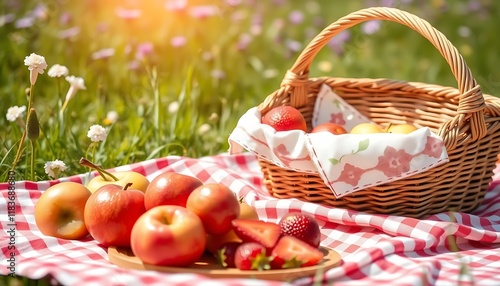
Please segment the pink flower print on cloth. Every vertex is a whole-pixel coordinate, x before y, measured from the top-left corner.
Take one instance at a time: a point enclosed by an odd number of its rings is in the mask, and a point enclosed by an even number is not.
[[[346,120],[344,118],[344,113],[340,112],[338,113],[332,113],[330,114],[330,118],[329,122],[332,123],[338,124],[344,126],[345,126],[346,122]]]
[[[439,138],[432,137],[428,137],[427,140],[425,148],[423,153],[427,155],[435,158],[439,158],[441,155],[442,150],[444,145],[444,142]]]
[[[340,177],[336,180],[344,182],[350,185],[355,186],[357,185],[361,177],[361,176],[365,171],[366,170],[357,167],[348,163],[346,164],[345,164],[344,168],[341,172]]]
[[[397,150],[395,148],[388,146],[385,150],[383,155],[378,158],[378,163],[374,168],[383,172],[385,176],[390,177],[396,177],[406,173],[410,171],[410,162],[412,158],[412,155],[408,154],[405,150],[401,149]]]
[[[292,168],[295,161],[309,161],[311,160],[309,154],[305,154],[303,158],[298,158],[291,156],[291,154],[288,150],[286,146],[287,145],[281,144],[279,145],[273,149],[273,153],[279,157],[284,166],[289,167],[287,168]]]
[[[336,197],[341,197],[347,194],[367,188],[396,180],[422,172],[448,161],[448,156],[441,138],[431,132],[429,128],[425,127],[408,134],[379,133],[371,134],[348,134],[334,135],[326,132],[308,134],[312,150],[311,157],[318,169],[318,173]]]

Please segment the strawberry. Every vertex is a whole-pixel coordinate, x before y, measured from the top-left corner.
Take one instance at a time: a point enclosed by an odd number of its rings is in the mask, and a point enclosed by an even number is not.
[[[240,245],[236,250],[234,258],[234,262],[236,267],[241,270],[266,270],[270,269],[270,258],[266,254],[266,248],[260,244],[255,242],[247,242]]]
[[[268,111],[262,118],[262,123],[268,125],[272,127],[277,131],[297,130],[301,130],[306,132],[307,128],[306,120],[305,119],[299,110],[291,106],[278,106]]]
[[[307,243],[316,248],[318,248],[320,243],[321,238],[321,234],[319,225],[315,218],[311,216],[306,214],[296,213],[289,213],[282,218],[279,223],[281,235],[286,235],[293,236]]]
[[[290,236],[282,236],[272,251],[271,255],[273,258],[271,265],[273,269],[290,268],[303,267],[316,265],[323,259],[324,255],[322,251],[304,242],[297,238]]]
[[[226,268],[232,268],[236,267],[235,264],[234,257],[235,259],[235,255],[237,248],[242,244],[239,242],[227,242],[217,251],[217,255],[216,257],[219,264]]]
[[[266,249],[271,250],[274,246],[278,240],[280,236],[280,226],[274,223],[266,222],[258,220],[248,219],[234,219],[232,222],[234,231],[238,237],[242,239],[243,242],[256,242],[264,246]]]

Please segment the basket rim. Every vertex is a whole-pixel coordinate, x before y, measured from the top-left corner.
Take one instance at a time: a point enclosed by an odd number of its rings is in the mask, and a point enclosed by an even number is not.
[[[386,7],[369,7],[351,13],[340,18],[325,28],[309,42],[305,49],[301,52],[292,66],[286,73],[281,83],[281,88],[269,95],[258,109],[265,110],[276,101],[273,97],[277,97],[281,99],[285,96],[290,97],[290,105],[294,107],[300,107],[307,104],[308,86],[310,82],[309,75],[309,67],[318,52],[338,33],[357,24],[371,20],[383,20],[395,22],[408,27],[422,35],[438,50],[448,63],[454,76],[458,83],[458,106],[456,116],[442,127],[443,133],[457,126],[469,128],[473,140],[478,140],[486,136],[487,130],[486,123],[484,118],[485,100],[482,92],[465,61],[454,45],[444,35],[425,20],[413,14],[396,8]],[[456,140],[446,143],[451,146],[456,145]]]

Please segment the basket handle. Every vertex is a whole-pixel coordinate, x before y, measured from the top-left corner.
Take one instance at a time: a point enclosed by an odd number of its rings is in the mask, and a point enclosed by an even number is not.
[[[410,13],[395,8],[379,7],[371,7],[351,13],[339,19],[327,27],[316,36],[301,53],[282,81],[281,85],[290,95],[292,104],[298,106],[303,105],[307,95],[307,88],[310,65],[317,54],[331,39],[340,32],[357,24],[370,20],[386,20],[402,24],[416,31],[429,40],[447,61],[458,83],[459,93],[457,115],[438,130],[438,134],[443,138],[447,147],[453,147],[460,139],[459,132],[469,131],[462,128],[468,123],[470,127],[471,140],[476,140],[485,136],[487,132],[483,111],[485,107],[484,97],[469,68],[458,51],[445,36],[426,21]]]

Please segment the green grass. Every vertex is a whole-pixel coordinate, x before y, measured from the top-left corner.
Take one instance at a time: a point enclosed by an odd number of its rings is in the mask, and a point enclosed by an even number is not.
[[[87,172],[77,161],[84,156],[105,167],[113,167],[170,155],[197,157],[219,154],[228,150],[227,138],[241,115],[247,110],[263,101],[266,96],[278,88],[283,77],[305,45],[327,25],[350,12],[372,5],[378,5],[381,1],[342,1],[332,0],[282,1],[281,6],[269,1],[248,1],[232,6],[223,1],[188,1],[190,5],[209,4],[217,7],[217,14],[203,19],[192,17],[187,12],[166,11],[163,0],[135,1],[142,13],[138,19],[121,19],[114,11],[127,1],[27,1],[8,1],[0,6],[0,15],[12,14],[15,20],[4,22],[9,18],[0,16],[0,123],[0,181],[5,181],[12,166],[24,127],[5,120],[8,107],[27,105],[26,90],[29,86],[29,72],[22,60],[32,52],[44,56],[49,66],[57,63],[68,67],[71,75],[84,77],[87,89],[79,91],[70,102],[62,120],[57,116],[69,85],[63,78],[59,82],[45,73],[39,76],[33,92],[42,135],[36,142],[35,180],[48,180],[43,167],[45,162],[57,159],[63,160],[69,168],[62,176],[68,176]],[[364,34],[359,25],[350,29],[350,39],[343,45],[344,53],[338,54],[328,47],[323,48],[311,66],[311,76],[391,78],[456,86],[456,82],[442,56],[420,35],[398,24],[383,22],[379,31],[371,35]],[[498,66],[500,2],[490,0],[452,1],[444,7],[444,1],[415,1],[394,1],[397,7],[422,17],[443,33],[456,45],[485,93],[500,95],[500,72]],[[100,124],[108,128],[108,138],[96,146],[95,158],[87,152],[91,143],[86,134],[92,124]],[[31,179],[30,146],[27,140],[22,147],[21,158],[15,171],[17,180]],[[31,27],[16,28],[15,21],[31,13],[39,3],[47,8]],[[128,67],[135,58],[137,45],[145,42],[153,44],[153,51],[137,62],[135,70]],[[115,54],[107,59],[93,60],[92,53],[105,48],[114,48]],[[74,27],[81,30],[71,39],[58,38],[59,32]],[[114,124],[104,125],[107,111],[117,111],[120,119]],[[292,11],[302,11],[304,19],[300,24],[290,23],[289,16]],[[186,45],[174,48],[169,41],[175,36],[185,36]],[[244,49],[237,49],[238,42],[243,35],[251,35],[251,40]],[[288,44],[291,40],[302,45],[298,50],[290,50]],[[178,101],[178,111],[169,113],[169,105]],[[65,15],[70,15],[69,23],[60,22]],[[200,133],[200,126],[211,127]],[[480,4],[478,9],[471,8],[471,4]]]

